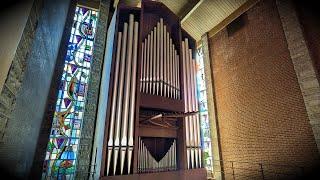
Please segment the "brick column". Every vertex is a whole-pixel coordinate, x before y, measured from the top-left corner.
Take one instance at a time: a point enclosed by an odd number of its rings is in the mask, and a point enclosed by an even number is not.
[[[316,71],[312,60],[305,40],[303,34],[298,18],[297,14],[294,8],[292,1],[285,1],[277,0],[276,2],[279,14],[287,42],[290,55],[292,60],[304,101],[309,120],[314,134],[318,149],[320,152],[320,89],[319,82],[316,76]]]
[[[207,97],[207,101],[208,113],[210,121],[210,125],[211,141],[212,145],[213,163],[213,168],[214,178],[218,180],[223,178],[222,177],[221,170],[224,169],[220,166],[222,165],[220,154],[220,148],[219,133],[217,117],[216,112],[217,114],[216,108],[214,90],[214,83],[211,63],[209,47],[208,39],[208,35],[207,33],[202,36],[201,40],[203,51],[204,68],[205,72],[205,78]]]

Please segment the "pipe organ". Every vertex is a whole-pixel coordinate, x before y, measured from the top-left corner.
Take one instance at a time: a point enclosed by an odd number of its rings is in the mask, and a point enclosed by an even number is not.
[[[109,89],[104,146],[103,156],[100,175],[104,179],[120,179],[124,174],[129,179],[149,179],[153,177],[157,179],[206,179],[206,172],[202,165],[202,158],[199,115],[199,109],[197,101],[195,52],[196,45],[194,39],[181,28],[179,18],[160,2],[142,0],[141,8],[120,5],[114,15],[116,19],[114,26],[116,31],[114,35],[115,39],[113,46]]]
[[[155,95],[161,96],[174,99],[180,99],[180,90],[179,65],[179,56],[170,35],[167,31],[167,26],[163,24],[163,20],[161,17],[159,22],[157,22],[157,26],[149,33],[142,43],[142,55],[140,81],[140,92]]]

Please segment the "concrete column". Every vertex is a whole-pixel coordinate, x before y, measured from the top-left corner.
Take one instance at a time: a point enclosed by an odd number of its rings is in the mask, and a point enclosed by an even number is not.
[[[310,53],[303,35],[303,32],[300,25],[297,14],[294,8],[292,1],[285,1],[277,0],[276,2],[279,14],[287,42],[290,55],[292,60],[304,101],[309,120],[314,134],[318,149],[320,151],[320,91],[319,80],[317,79],[316,72]]]
[[[208,113],[210,121],[210,129],[212,146],[213,162],[213,171],[214,179],[218,180],[223,178],[222,177],[221,171],[223,168],[221,167],[222,161],[221,163],[220,152],[219,131],[218,122],[216,112],[217,114],[216,108],[214,90],[214,79],[211,67],[211,63],[209,47],[208,39],[208,35],[207,33],[202,36],[201,40],[203,51],[204,68],[205,72],[205,78],[207,97],[207,101]]]

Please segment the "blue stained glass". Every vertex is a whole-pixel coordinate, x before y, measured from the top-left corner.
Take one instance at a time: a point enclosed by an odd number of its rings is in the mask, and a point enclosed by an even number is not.
[[[201,46],[198,50],[197,57],[197,84],[198,90],[197,95],[198,93],[198,99],[200,110],[200,115],[201,133],[201,137],[204,153],[207,154],[203,157],[205,157],[204,161],[206,169],[212,172],[213,168],[213,162],[214,160],[212,154],[211,140],[210,129],[210,124],[208,114],[207,104],[206,85],[205,81],[204,64],[202,48]]]
[[[93,46],[96,28],[98,12],[92,9],[76,6],[75,14],[68,46],[64,61],[65,61],[64,70],[58,90],[58,98],[56,102],[56,107],[53,119],[52,120],[52,126],[49,141],[47,147],[46,157],[44,162],[42,179],[75,179],[76,165],[79,141],[81,134],[81,128],[83,113],[85,106],[85,99],[87,91],[87,87],[92,59]]]

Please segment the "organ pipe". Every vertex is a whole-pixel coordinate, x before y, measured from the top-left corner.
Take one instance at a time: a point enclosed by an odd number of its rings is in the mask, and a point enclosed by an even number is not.
[[[134,16],[130,13],[129,20],[129,25],[128,40],[128,44],[126,56],[126,67],[125,74],[124,99],[122,116],[121,139],[121,144],[120,163],[120,174],[123,174],[124,163],[125,159],[125,155],[127,148],[127,143],[128,123],[129,103],[129,93],[130,83],[129,79],[131,75],[132,52],[133,32],[134,20]]]
[[[110,115],[110,121],[108,134],[106,171],[108,175],[125,174],[131,174],[132,160],[134,148],[134,135],[136,100],[136,94],[138,54],[139,23],[134,20],[134,15],[130,13],[128,22],[124,22],[122,32],[118,32],[117,40],[113,86]],[[181,44],[181,50],[178,50],[179,46],[175,46],[176,42],[171,38],[171,34],[162,18],[156,24],[141,43],[140,76],[140,87],[139,92],[174,99],[184,99],[185,103],[184,111],[187,113],[198,112],[199,108],[197,102],[196,79],[196,65],[195,61],[192,57],[192,51],[189,47],[189,43],[186,37]],[[170,170],[175,170],[177,167],[177,143],[175,139],[169,149],[165,154],[160,161],[156,161],[149,151],[147,147],[143,142],[143,138],[137,138],[138,172],[144,173],[151,172],[160,172]],[[193,114],[185,117],[187,156],[188,169],[201,167],[200,128],[199,116]],[[184,97],[181,97],[180,79],[183,80]],[[184,63],[182,64],[183,72],[180,68],[180,63]],[[110,165],[113,157],[113,166]]]
[[[141,68],[140,79],[140,92],[144,92],[144,87],[143,89],[145,79],[144,78],[145,76],[144,75],[145,67],[144,69],[145,63],[145,54],[144,56],[145,50],[144,44],[142,41],[142,53],[141,53],[142,55],[140,67]]]
[[[117,90],[113,90],[113,94],[111,115],[109,129],[108,143],[108,147],[107,164],[107,176],[109,173],[111,159],[111,156],[114,143],[113,138],[114,132],[115,112],[117,101]],[[114,89],[116,89],[118,81],[116,81],[117,78],[118,80],[119,73],[120,55],[121,44],[122,36],[122,32],[119,32],[118,34],[117,49],[116,56],[115,75],[115,80],[112,82],[115,84],[113,85]]]
[[[134,132],[134,124],[135,112],[134,114],[135,107],[135,103],[136,95],[135,97],[136,91],[136,83],[137,63],[137,56],[138,40],[138,36],[139,26],[138,22],[135,22],[134,25],[134,29],[133,54],[132,71],[131,80],[131,84],[130,107],[129,121],[128,140],[128,147],[129,145],[128,153],[128,174],[130,174],[131,166],[131,159],[133,151],[133,147],[134,143],[133,144]]]
[[[160,76],[160,96],[163,96],[164,92],[163,94],[163,61],[164,63],[163,58],[163,20],[164,19],[160,18],[160,37],[159,35],[160,41],[160,49],[159,60]]]
[[[125,22],[123,25],[123,32],[119,32],[118,34],[115,64],[112,98],[108,142],[108,150],[106,167],[107,175],[111,174],[116,175],[116,170],[118,166],[118,160],[120,157],[120,176],[124,173],[125,166],[123,162],[127,162],[126,168],[129,175],[131,171],[132,158],[134,146],[134,126],[136,98],[136,86],[137,64],[138,43],[139,23],[134,21],[134,14],[129,14],[129,24]],[[139,161],[142,161],[142,151],[139,151]],[[111,158],[112,153],[113,155],[113,167],[110,166]],[[141,64],[141,67],[145,67],[147,61]],[[143,71],[142,78],[144,78],[143,74],[147,74]],[[143,48],[145,53],[146,55],[146,48]],[[142,81],[142,87],[145,83]],[[144,43],[142,46],[147,47]]]
[[[189,43],[186,37],[182,43],[182,59],[184,62],[183,66],[185,71],[183,75],[184,77],[184,83],[186,83],[184,86],[185,90],[184,94],[185,102],[185,112],[198,112],[197,96],[196,85],[196,63],[192,56],[192,51],[189,47]],[[201,167],[201,151],[200,132],[200,128],[199,115],[197,114],[185,118],[186,124],[186,134],[187,158],[188,168],[197,168]]]
[[[151,39],[151,35],[149,34],[147,38],[147,56],[146,63],[147,61],[146,65],[147,63],[146,70],[146,91],[144,92],[149,93],[151,92],[149,88],[150,86],[150,76],[151,78],[150,74],[151,66],[150,57],[152,56],[150,50],[151,52],[151,42],[152,44]]]
[[[157,38],[156,43],[156,68],[155,66],[156,70],[156,95],[160,95],[159,88],[160,88],[159,84],[160,78],[160,47],[161,49],[160,44],[160,24],[158,21],[157,25],[157,29],[156,38]]]
[[[142,85],[139,92],[175,99],[180,99],[180,92],[179,65],[179,56],[169,32],[167,31],[167,27],[164,23],[162,17],[153,29],[144,40],[144,46],[146,46],[142,52],[142,71],[140,80]],[[149,35],[151,39],[149,44]]]
[[[154,34],[153,45],[153,68],[152,66],[153,72],[153,79],[152,84],[153,84],[152,88],[153,86],[152,94],[155,95],[156,95],[156,90],[157,74],[157,27],[154,27],[154,31],[153,36]]]
[[[167,32],[166,37],[166,43],[167,41],[166,47],[167,51],[166,58],[166,63],[167,67],[166,65],[167,73],[166,72],[167,79],[167,83],[166,81],[167,87],[167,96],[165,96],[169,98],[170,96],[170,85],[171,87],[170,80],[170,75],[169,77],[170,71],[170,67],[169,69],[170,65],[170,37],[169,32]]]
[[[166,97],[167,97],[167,70],[168,72],[167,65],[167,55],[166,57],[167,51],[167,38],[166,25],[163,25],[163,92],[164,90],[163,96]]]
[[[120,72],[119,83],[117,89],[118,90],[119,88],[119,93],[117,102],[116,121],[115,131],[114,148],[113,156],[114,160],[113,174],[115,174],[117,165],[118,155],[120,147],[120,133],[121,117],[123,92],[124,80],[125,59],[126,48],[127,40],[127,32],[128,24],[124,22],[123,39],[121,50],[121,61]]]
[[[139,140],[139,155],[138,168],[140,173],[157,172],[161,172],[171,170],[176,170],[177,168],[177,163],[176,148],[177,144],[175,138],[169,149],[160,161],[156,161],[149,151],[147,147],[145,145],[142,139],[143,138],[138,138]]]

